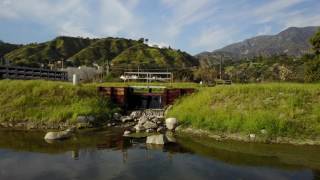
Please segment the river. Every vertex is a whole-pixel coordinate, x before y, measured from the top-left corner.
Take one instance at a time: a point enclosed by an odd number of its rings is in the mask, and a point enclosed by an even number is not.
[[[45,132],[27,131],[0,130],[0,180],[25,180],[43,180],[86,179],[90,180],[103,179],[145,179],[149,180],[164,179],[179,179],[183,180],[190,179],[194,180],[201,179],[313,179],[320,178],[320,146],[305,146],[279,145],[244,143],[228,141],[221,142],[203,137],[177,136],[178,143],[167,145],[163,147],[146,145],[144,138],[123,138],[121,130],[114,129],[83,130],[71,139],[65,141],[50,143],[43,140]]]

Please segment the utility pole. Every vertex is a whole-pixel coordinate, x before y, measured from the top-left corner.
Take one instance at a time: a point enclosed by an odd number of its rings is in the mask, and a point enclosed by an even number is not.
[[[109,60],[107,58],[106,71],[106,75],[108,76],[110,72]]]
[[[220,76],[220,80],[222,80],[222,59],[223,55],[220,55],[220,73],[219,71]]]

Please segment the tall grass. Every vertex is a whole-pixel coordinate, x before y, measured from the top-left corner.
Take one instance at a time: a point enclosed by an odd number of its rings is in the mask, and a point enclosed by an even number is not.
[[[73,86],[69,83],[36,80],[34,81],[2,80],[0,82],[0,122],[8,121],[13,122],[25,121],[40,122],[75,122],[78,115],[93,115],[100,118],[108,118],[115,109],[109,102],[108,99],[103,99],[97,95],[96,85],[89,85]]]
[[[311,84],[271,83],[269,84],[253,84],[243,85],[221,86],[201,89],[198,93],[183,98],[177,102],[170,111],[168,115],[176,117],[181,121],[183,125],[219,132],[236,133],[259,133],[264,128],[270,136],[297,137],[320,137],[320,84]]]

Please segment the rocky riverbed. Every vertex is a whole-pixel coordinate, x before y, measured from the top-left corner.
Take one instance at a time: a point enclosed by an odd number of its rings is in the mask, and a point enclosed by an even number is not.
[[[124,135],[129,137],[137,133],[146,133],[147,138],[146,143],[149,144],[156,144],[161,145],[165,144],[169,142],[175,142],[174,132],[178,125],[178,121],[174,118],[169,118],[165,119],[163,110],[154,110],[149,109],[141,111],[132,111],[129,115],[123,116],[117,113],[114,114],[113,118],[114,124],[120,124],[124,129]],[[112,123],[109,123],[108,126],[112,126]]]

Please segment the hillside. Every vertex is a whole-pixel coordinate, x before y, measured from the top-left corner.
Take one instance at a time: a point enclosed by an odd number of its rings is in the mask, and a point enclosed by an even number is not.
[[[15,49],[16,49],[21,46],[19,45],[18,45],[2,42],[4,41],[0,41],[0,59],[7,53],[14,50]]]
[[[186,97],[176,102],[173,107],[168,113],[167,117],[175,117],[180,120],[180,124],[185,127],[191,127],[197,129],[207,130],[219,135],[232,137],[238,140],[242,138],[243,140],[248,139],[248,134],[252,133],[257,135],[256,139],[265,140],[268,142],[284,142],[278,137],[294,138],[295,142],[284,140],[285,143],[299,143],[298,140],[309,139],[316,139],[320,136],[319,129],[320,125],[318,120],[320,116],[319,112],[320,104],[318,100],[320,96],[319,84],[270,83],[268,84],[254,84],[223,86],[219,86],[212,88],[201,88],[198,93]]]
[[[72,56],[95,41],[95,40],[79,38],[69,37],[58,37],[54,39],[54,40],[42,43],[35,43],[26,45],[14,50],[10,52],[5,55],[5,59],[9,60],[12,64],[16,65],[25,66],[38,67],[42,64],[47,65],[48,63],[52,63],[60,60],[68,58]]]
[[[230,59],[237,60],[245,58],[250,58],[260,56],[268,57],[276,55],[286,54],[290,56],[301,56],[307,52],[310,52],[311,46],[309,42],[310,37],[317,31],[318,27],[307,27],[299,28],[295,27],[291,27],[275,35],[267,35],[259,36],[248,39],[241,42],[232,44],[212,52],[202,52],[196,56],[205,61],[209,58],[215,59],[219,58],[221,54]]]
[[[67,66],[78,66],[82,65],[93,66],[93,64],[105,65],[108,61],[112,65],[116,65],[135,66],[142,63],[142,66],[151,67],[164,67],[169,66],[180,67],[197,65],[197,60],[187,53],[169,48],[163,48],[151,47],[145,44],[143,40],[135,40],[120,38],[111,38],[113,37],[98,39],[89,39],[70,37],[56,37],[54,40],[42,43],[25,45],[6,54],[5,58],[15,65],[36,67],[40,67],[41,65],[48,66],[49,63],[57,63],[57,61],[64,60]]]
[[[196,59],[187,53],[171,49],[161,49],[153,47],[150,47],[144,44],[140,44],[127,49],[120,54],[115,58],[112,60],[113,65],[128,65],[135,67],[139,65],[142,67],[189,67],[193,65],[196,65],[197,63]]]

